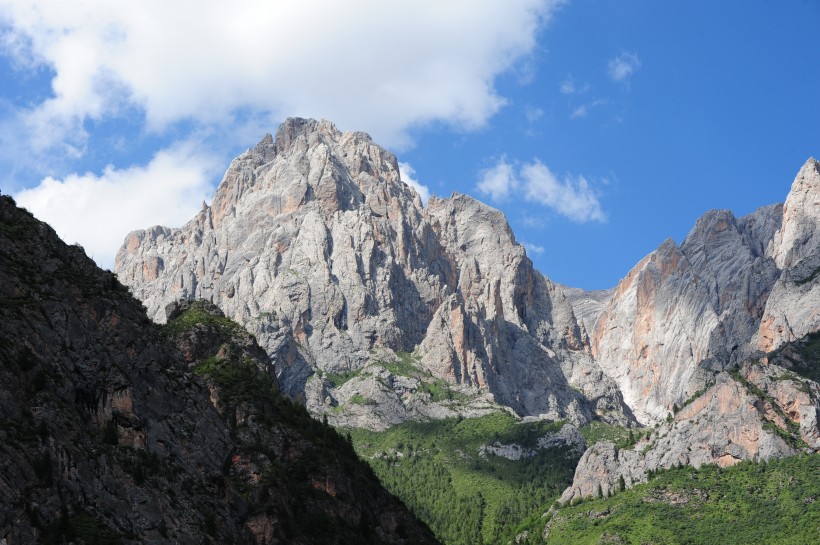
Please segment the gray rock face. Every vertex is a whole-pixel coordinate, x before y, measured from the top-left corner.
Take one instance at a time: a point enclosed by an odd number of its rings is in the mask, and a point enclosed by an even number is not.
[[[618,450],[612,442],[606,441],[592,445],[580,459],[572,486],[563,493],[561,502],[597,495],[599,483],[604,494],[617,491],[621,477],[627,487],[646,480],[648,472],[671,467],[679,464],[697,467],[713,462],[724,468],[744,460],[767,460],[795,454],[798,449],[818,450],[818,436],[817,414],[820,409],[820,384],[787,373],[785,369],[773,364],[744,364],[734,379],[726,373],[718,373],[715,384],[680,410],[669,422],[665,422],[651,432],[649,439],[644,436],[632,447]]]
[[[364,133],[339,133],[331,123],[291,119],[280,127],[275,143],[269,136],[232,163],[211,204],[181,229],[155,228],[130,234],[118,255],[116,267],[120,278],[144,301],[155,321],[164,321],[163,307],[176,299],[209,299],[254,333],[277,363],[281,388],[292,395],[302,394],[307,377],[315,368],[338,372],[360,368],[374,346],[386,346],[410,352],[423,336],[425,324],[441,294],[444,272],[420,264],[436,253],[435,239],[422,219],[420,199],[410,187],[400,182],[395,156],[378,147]]]
[[[563,290],[534,270],[522,247],[517,244],[502,214],[466,196],[431,200],[425,211],[416,192],[400,180],[395,157],[361,133],[341,133],[328,121],[289,119],[279,128],[275,140],[269,136],[232,162],[210,205],[179,230],[157,227],[129,234],[116,259],[117,276],[144,302],[154,320],[164,321],[164,307],[176,299],[208,299],[255,335],[275,363],[281,389],[335,422],[379,428],[422,414],[451,414],[455,407],[426,403],[413,393],[413,385],[376,372],[338,388],[326,377],[354,372],[417,350],[420,368],[473,396],[490,395],[478,405],[496,401],[522,414],[542,414],[583,424],[599,411],[613,419],[628,422],[618,389],[595,364]],[[479,409],[469,403],[459,406],[468,413]]]
[[[749,356],[753,352],[752,337],[756,334],[769,292],[779,273],[775,263],[764,252],[779,226],[780,207],[765,207],[748,216],[737,220],[729,211],[712,211],[702,216],[680,247],[669,239],[638,264],[619,285],[612,298],[601,313],[591,336],[592,351],[603,370],[618,383],[627,403],[641,422],[651,424],[663,420],[675,404],[679,405],[718,371]]]
[[[401,182],[395,157],[361,133],[341,133],[328,121],[291,119],[231,164],[212,202],[180,230],[156,227],[130,234],[117,257],[117,275],[144,301],[153,319],[163,322],[165,306],[178,299],[208,299],[256,336],[276,367],[280,388],[335,425],[384,429],[405,420],[479,415],[509,408],[519,414],[583,424],[595,418],[622,425],[655,424],[657,431],[626,450],[601,442],[585,452],[565,501],[613,488],[623,476],[626,486],[645,479],[647,472],[677,464],[731,463],[787,455],[799,448],[820,449],[816,384],[781,376],[782,366],[745,364],[740,375],[726,372],[820,328],[820,165],[812,159],[801,170],[784,205],[771,205],[742,218],[718,209],[704,214],[680,246],[670,239],[636,265],[615,289],[591,292],[556,285],[535,270],[501,213],[465,195],[431,199],[426,210],[413,189]],[[523,448],[486,444],[485,455],[527,456]]]
[[[756,341],[760,350],[771,351],[784,343],[798,339],[820,328],[820,247],[820,163],[810,158],[797,175],[784,205],[782,226],[767,249],[783,272],[773,287],[765,309]]]
[[[642,423],[660,425],[660,438],[639,443],[634,449],[616,451],[612,444],[597,444],[581,458],[573,486],[564,493],[563,501],[594,494],[600,481],[605,493],[623,476],[626,485],[646,479],[646,472],[680,463],[695,465],[706,463],[731,464],[742,459],[763,459],[791,454],[798,447],[816,451],[818,446],[820,404],[817,384],[797,377],[785,368],[803,365],[804,352],[785,345],[820,330],[820,164],[811,158],[799,172],[784,205],[770,205],[738,220],[728,211],[710,211],[701,218],[679,248],[671,239],[639,263],[619,285],[601,312],[600,298],[580,292],[572,295],[577,314],[597,319],[591,338],[592,351],[602,369],[618,383],[626,401]],[[722,372],[744,362],[739,379],[733,379]],[[663,420],[686,401],[692,401],[668,424]],[[777,348],[775,355],[761,360],[765,365],[748,363]],[[791,434],[793,441],[786,445],[781,436]]]

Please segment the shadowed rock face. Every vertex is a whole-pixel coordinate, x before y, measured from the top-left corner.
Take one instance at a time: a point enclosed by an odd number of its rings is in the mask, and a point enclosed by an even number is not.
[[[357,392],[342,391],[324,377],[359,371],[380,361],[396,360],[395,352],[417,352],[420,367],[471,396],[489,392],[491,399],[524,414],[541,414],[583,423],[605,408],[614,418],[627,422],[616,386],[595,366],[563,290],[535,271],[501,213],[464,195],[432,200],[425,210],[416,192],[400,180],[395,157],[361,133],[342,133],[327,121],[289,119],[279,128],[275,140],[270,136],[232,162],[211,204],[181,229],[154,228],[129,234],[117,257],[117,275],[146,305],[152,318],[162,323],[166,305],[178,299],[208,299],[254,334],[275,362],[281,389],[337,423],[350,423],[350,411],[357,413],[356,424],[379,429],[409,417],[454,414],[452,407],[422,409],[423,402],[409,384],[366,371],[371,380],[356,380]],[[369,421],[358,406],[332,411],[357,394],[367,394],[374,408]]]
[[[80,248],[62,244],[52,229],[15,206],[10,198],[0,195],[0,489],[0,543],[118,542],[123,543],[437,543],[428,529],[387,493],[342,437],[278,393],[268,356],[247,332],[214,309],[198,307],[198,316],[179,319],[162,330],[148,319],[142,306],[111,273],[99,270]]]

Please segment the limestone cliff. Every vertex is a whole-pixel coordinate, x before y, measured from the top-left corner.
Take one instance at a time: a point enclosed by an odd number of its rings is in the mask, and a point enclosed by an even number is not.
[[[150,316],[162,323],[166,305],[178,299],[208,299],[254,334],[275,363],[280,387],[291,396],[303,399],[312,412],[326,414],[331,422],[382,428],[409,418],[482,411],[487,403],[499,403],[523,414],[543,414],[584,424],[598,411],[628,423],[617,386],[596,366],[564,292],[536,271],[515,239],[502,214],[464,195],[432,200],[426,210],[414,190],[400,180],[396,159],[362,133],[342,133],[327,121],[288,119],[278,130],[275,139],[268,137],[232,162],[211,204],[180,230],[157,227],[129,234],[116,259],[117,275],[148,307]],[[448,383],[463,403],[426,396],[417,370]],[[396,364],[412,352],[416,354],[400,372]]]
[[[780,224],[780,206],[763,208],[748,216],[737,219],[728,211],[712,211],[702,216],[680,246],[669,240],[644,259],[621,281],[612,297],[601,313],[591,334],[592,352],[601,366],[621,387],[626,401],[643,423],[650,424],[663,420],[675,404],[679,405],[718,371],[749,356],[753,351],[751,341],[757,330],[769,292],[779,273],[773,260],[764,251]]]
[[[770,351],[787,342],[796,340],[820,328],[820,282],[816,281],[820,273],[820,162],[810,158],[799,172],[792,186],[784,206],[782,227],[768,247],[768,252],[782,271],[767,302],[757,338],[757,345],[761,350]]]

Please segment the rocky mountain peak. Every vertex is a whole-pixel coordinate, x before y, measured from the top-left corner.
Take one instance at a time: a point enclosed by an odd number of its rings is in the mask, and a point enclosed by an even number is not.
[[[393,209],[413,206],[421,210],[421,200],[413,188],[401,182],[396,156],[375,144],[367,134],[359,132],[341,132],[330,121],[289,118],[276,130],[276,139],[268,134],[257,144],[232,162],[216,192],[211,207],[213,226],[218,229],[227,216],[235,216],[240,209],[251,209],[264,211],[266,215],[277,216],[292,214],[298,211],[317,210],[326,220],[338,212],[350,211],[365,206],[382,215]]]
[[[329,121],[287,119],[276,132],[233,161],[215,195],[213,204],[181,229],[149,230],[131,233],[116,259],[118,274],[146,304],[154,320],[165,321],[165,306],[177,299],[208,299],[255,334],[275,363],[282,391],[304,400],[312,411],[347,421],[344,405],[367,394],[379,410],[366,411],[372,419],[363,425],[379,428],[425,411],[406,380],[380,380],[374,366],[398,359],[398,354],[415,352],[418,367],[480,398],[485,395],[524,414],[546,414],[583,423],[594,413],[589,401],[570,387],[589,391],[594,402],[621,416],[617,388],[585,387],[601,374],[595,370],[571,307],[561,289],[537,272],[500,212],[464,194],[432,199],[425,210],[415,190],[400,181],[396,157],[362,133],[340,131]],[[325,377],[342,373],[373,377],[344,388]]]
[[[782,228],[773,241],[773,256],[779,268],[788,268],[796,264],[808,254],[815,252],[820,242],[820,162],[811,157],[799,171],[792,185],[783,209],[783,221]]]

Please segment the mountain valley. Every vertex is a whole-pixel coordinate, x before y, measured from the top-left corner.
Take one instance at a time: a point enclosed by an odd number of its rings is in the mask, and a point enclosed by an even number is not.
[[[810,158],[799,171],[785,200],[739,218],[724,209],[705,212],[680,244],[668,239],[633,267],[615,288],[592,292],[557,284],[535,269],[502,213],[462,193],[423,201],[401,178],[396,157],[363,133],[341,132],[331,122],[292,118],[231,163],[211,202],[181,228],[155,226],[128,234],[116,257],[115,274],[97,270],[79,248],[62,245],[51,230],[2,197],[0,310],[3,314],[3,385],[0,409],[6,463],[0,484],[0,544],[77,542],[351,543],[705,543],[726,535],[731,524],[767,525],[753,516],[757,509],[775,509],[760,543],[808,543],[805,536],[820,535],[820,272],[820,163]],[[684,531],[686,516],[710,522]],[[728,520],[724,508],[743,512]]]

